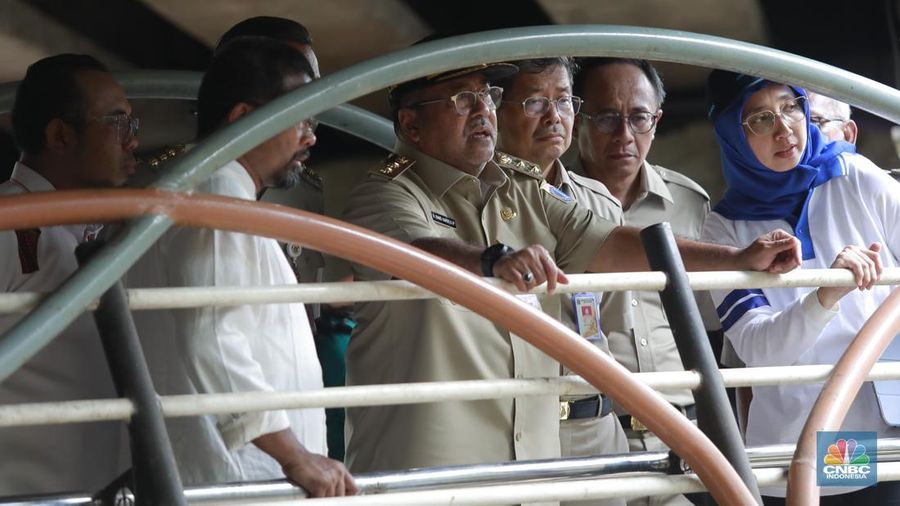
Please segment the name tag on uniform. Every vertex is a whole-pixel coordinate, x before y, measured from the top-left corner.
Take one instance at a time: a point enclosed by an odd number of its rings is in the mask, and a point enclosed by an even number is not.
[[[570,196],[565,193],[555,186],[545,181],[541,184],[540,188],[555,198],[563,202],[568,203],[572,202],[573,200]]]
[[[579,334],[589,341],[599,341],[603,338],[600,329],[600,323],[598,305],[596,294],[592,293],[574,293],[572,296],[572,301],[574,308],[575,318]]]
[[[436,212],[432,211],[432,217],[434,221],[438,223],[452,228],[456,228],[456,221],[450,217],[440,214]]]

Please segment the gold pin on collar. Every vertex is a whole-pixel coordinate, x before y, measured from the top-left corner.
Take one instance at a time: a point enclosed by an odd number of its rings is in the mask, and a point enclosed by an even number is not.
[[[509,207],[505,207],[500,211],[501,218],[505,221],[509,221],[513,219],[517,216],[517,211]]]

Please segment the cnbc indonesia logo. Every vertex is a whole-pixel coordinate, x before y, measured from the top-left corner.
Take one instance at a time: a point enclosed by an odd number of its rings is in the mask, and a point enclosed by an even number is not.
[[[876,452],[876,433],[820,432],[818,438],[819,460],[818,464],[819,486],[826,486],[831,485],[840,486],[866,485],[875,483],[877,460],[875,456]]]

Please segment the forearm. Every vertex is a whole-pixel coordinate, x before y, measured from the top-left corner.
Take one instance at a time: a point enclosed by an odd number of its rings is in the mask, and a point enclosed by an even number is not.
[[[484,250],[483,248],[469,244],[457,239],[435,238],[421,238],[413,241],[411,245],[426,251],[457,265],[478,275],[482,275],[481,264],[481,256]]]
[[[303,458],[309,453],[296,437],[290,428],[262,435],[252,440],[253,444],[278,462],[283,467]]]
[[[650,270],[638,228],[622,226],[615,228],[603,244],[589,267],[592,272],[629,272]],[[676,237],[676,243],[686,268],[689,271],[720,270],[741,270],[739,250],[733,247],[704,243]]]

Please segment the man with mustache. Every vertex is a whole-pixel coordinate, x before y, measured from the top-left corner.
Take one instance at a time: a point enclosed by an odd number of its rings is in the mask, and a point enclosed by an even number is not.
[[[538,165],[504,154],[493,157],[496,138],[496,107],[503,91],[489,82],[511,75],[517,67],[507,64],[485,64],[426,76],[394,87],[390,93],[395,132],[399,139],[393,155],[378,169],[371,172],[352,192],[343,216],[349,221],[426,250],[480,275],[500,277],[525,291],[547,281],[550,292],[567,279],[563,269],[574,272],[647,269],[637,230],[620,227],[585,209],[545,181]],[[523,398],[355,408],[348,409],[347,465],[355,472],[558,457],[559,402],[553,395]],[[411,301],[365,302],[355,305],[358,324],[349,343],[347,362],[347,384],[366,384],[558,376],[560,366],[541,352],[483,318],[449,301],[435,299]],[[798,265],[796,239],[782,233],[741,251],[685,241],[679,242],[689,266],[695,269],[722,268],[788,270]],[[523,296],[552,315],[559,315],[559,298]],[[353,268],[356,280],[389,279],[388,275],[358,265]]]
[[[136,319],[157,389],[166,394],[312,390],[322,388],[322,378],[309,324],[302,304],[268,304],[137,313]],[[167,420],[180,474],[185,485],[271,479],[285,476],[315,497],[350,495],[357,490],[352,478],[342,464],[327,458],[324,410],[318,409],[243,413]],[[295,277],[276,240],[229,232],[176,228],[159,240],[129,274],[129,281],[136,286],[262,286],[296,284]],[[198,98],[198,137],[202,139],[278,97],[312,80],[313,70],[300,52],[278,41],[260,37],[242,37],[220,47],[202,80]],[[197,191],[255,200],[265,188],[293,186],[316,138],[311,122],[304,121],[279,133],[216,171]]]
[[[30,65],[17,91],[12,113],[12,126],[21,155],[8,181],[0,184],[0,196],[34,192],[120,186],[134,169],[138,122],[123,90],[103,64],[88,55],[63,54],[42,59]],[[0,496],[88,490],[95,491],[107,485],[122,471],[116,464],[120,449],[122,424],[116,422],[0,429]],[[36,356],[0,384],[0,404],[43,402],[117,397],[91,315],[82,315]],[[5,292],[53,291],[78,268],[74,252],[76,245],[96,237],[100,227],[93,225],[76,225],[0,232],[0,287]],[[4,314],[0,316],[0,335],[13,326],[23,315]]]
[[[609,58],[585,58],[578,61],[581,68],[575,77],[574,91],[584,99],[584,107],[575,125],[580,156],[572,169],[596,183],[606,203],[612,203],[611,211],[626,225],[642,228],[663,221],[669,222],[676,236],[694,239],[699,238],[705,217],[709,211],[709,197],[700,186],[682,174],[647,162],[665,96],[662,80],[652,65],[644,60]],[[683,365],[659,297],[658,292],[623,291],[604,294],[600,307],[601,327],[608,337],[609,347],[617,361],[633,372],[682,371]],[[667,448],[659,438],[621,409],[616,407],[631,451],[654,451]],[[690,390],[660,393],[689,418],[695,419],[694,401]],[[683,495],[636,498],[628,501],[629,505],[691,504]],[[719,328],[712,303],[707,292],[698,293],[698,304],[712,328]]]
[[[581,105],[581,98],[572,94],[573,63],[569,57],[556,57],[512,62],[520,68],[517,74],[497,82],[504,90],[503,104],[497,109],[498,129],[497,150],[534,162],[540,167],[545,180],[558,188],[581,206],[617,224],[622,224],[622,217],[611,195],[596,181],[567,171],[559,159],[571,144],[573,124]],[[562,457],[573,457],[628,453],[628,442],[607,396],[590,395],[560,397],[560,446]],[[609,355],[609,343],[600,328],[598,305],[603,294],[581,293],[561,295],[562,322]],[[624,506],[625,499],[614,498],[588,501],[594,505]],[[564,367],[563,374],[572,374]]]

